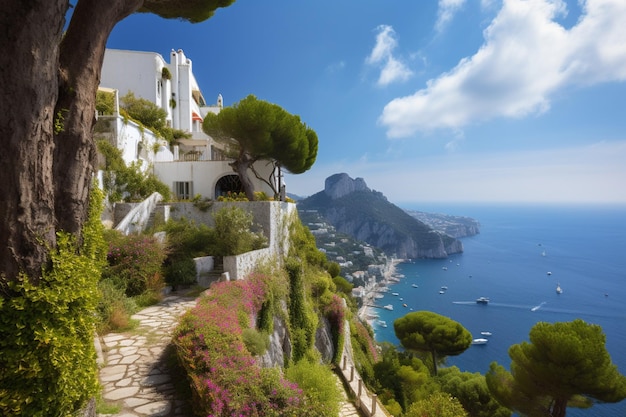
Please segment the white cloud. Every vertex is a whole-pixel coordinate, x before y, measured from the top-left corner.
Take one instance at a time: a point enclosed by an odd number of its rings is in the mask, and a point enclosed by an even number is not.
[[[461,8],[465,4],[466,0],[439,0],[437,16],[437,20],[435,24],[435,28],[437,32],[442,32],[455,15]]]
[[[504,0],[502,8],[484,33],[485,42],[473,56],[463,59],[450,71],[428,81],[426,87],[411,95],[394,99],[385,106],[379,122],[386,127],[388,137],[408,137],[416,132],[444,128],[458,129],[469,124],[498,117],[521,117],[549,110],[551,97],[559,90],[573,86],[582,86],[605,82],[626,80],[626,0],[588,0],[584,3],[583,14],[576,25],[568,30],[556,22],[556,18],[567,12],[562,0]]]
[[[367,64],[380,67],[381,71],[377,83],[380,86],[385,86],[396,81],[405,81],[411,77],[414,73],[399,59],[393,56],[393,52],[397,45],[397,41],[395,32],[391,26],[387,25],[381,25],[377,27],[378,33],[376,37],[376,43],[370,54],[366,59]]]

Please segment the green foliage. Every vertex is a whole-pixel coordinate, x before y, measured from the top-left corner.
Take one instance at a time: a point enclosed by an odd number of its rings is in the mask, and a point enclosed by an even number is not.
[[[133,163],[129,166],[126,165],[122,157],[121,151],[104,139],[97,142],[98,150],[105,158],[105,165],[99,168],[104,170],[103,187],[111,202],[126,201],[141,201],[150,196],[152,193],[157,192],[161,194],[165,200],[169,200],[170,196],[170,190],[168,186],[163,183],[153,174],[141,171],[141,162]]]
[[[357,320],[352,320],[350,324],[351,343],[352,345],[355,365],[365,384],[372,387],[375,383],[375,376],[373,368],[373,364],[378,361],[378,355],[372,333],[371,328],[367,328],[364,324]]]
[[[163,287],[161,268],[166,257],[165,247],[154,237],[142,235],[124,235],[118,232],[112,231],[107,236],[109,240],[109,250],[107,256],[108,266],[103,269],[103,278],[111,279],[130,296],[135,296],[150,291],[159,294]]]
[[[99,238],[102,228],[99,218],[102,207],[102,195],[96,191],[91,193],[89,216],[84,227],[83,244],[79,246],[71,235],[63,233],[57,234],[57,247],[50,251],[51,267],[43,271],[41,279],[35,284],[23,275],[10,284],[10,296],[0,302],[0,407],[6,415],[45,416],[64,416],[71,415],[96,393],[98,387],[96,357],[93,340],[98,292],[96,286],[100,276],[100,266],[103,262]]]
[[[262,248],[267,245],[267,241],[261,232],[256,233],[252,231],[253,225],[253,218],[251,214],[236,206],[227,206],[219,210],[212,215],[215,222],[215,236],[218,243],[216,255],[222,256],[235,255]]]
[[[175,287],[180,286],[191,285],[196,282],[196,265],[194,259],[190,257],[185,257],[181,258],[175,258],[166,263],[164,270],[165,282]]]
[[[245,201],[249,201],[249,200],[245,194],[246,193],[240,192],[236,193],[232,192],[229,191],[226,195],[219,196],[218,199],[219,202],[232,202]]]
[[[109,92],[98,90],[96,97],[96,109],[98,114],[105,115],[113,115],[115,112],[115,95],[113,92]]]
[[[523,415],[549,415],[553,417],[565,416],[566,407],[589,407],[595,399],[604,402],[618,402],[626,398],[626,377],[618,371],[605,347],[605,336],[600,326],[586,323],[582,320],[578,319],[571,322],[560,322],[554,323],[538,322],[531,330],[529,335],[530,343],[524,342],[511,346],[508,351],[512,361],[510,373],[494,362],[486,376],[487,385],[499,402],[509,408]]]
[[[207,198],[203,198],[200,194],[196,194],[192,200],[194,207],[203,212],[205,212],[212,207],[213,203],[212,199]]]
[[[126,330],[131,324],[130,316],[138,310],[138,306],[133,299],[126,296],[124,288],[120,288],[112,279],[102,279],[98,284],[98,289],[100,293],[100,297],[97,307],[98,320],[96,329],[99,334],[103,334],[112,331]]]
[[[333,294],[330,302],[325,305],[324,310],[324,316],[328,319],[331,326],[331,331],[335,356],[332,363],[339,364],[342,355],[345,342],[345,326],[346,312],[344,306],[344,301],[340,296]]]
[[[292,357],[296,362],[304,358],[307,352],[313,345],[315,332],[318,324],[316,316],[306,297],[304,284],[302,276],[303,274],[301,262],[294,258],[290,258],[286,260],[285,265],[289,278],[290,289],[289,298],[289,314],[293,348]]]
[[[511,417],[511,411],[499,404],[491,394],[487,385],[484,375],[478,373],[462,372],[456,367],[451,367],[440,370],[437,378],[442,390],[457,398],[470,417]]]
[[[430,353],[433,364],[433,374],[437,375],[437,367],[438,359],[443,356],[458,355],[462,353],[471,345],[472,339],[471,333],[464,328],[461,324],[447,317],[428,311],[420,311],[416,312],[412,312],[394,321],[394,330],[403,347],[410,350]]]
[[[171,73],[167,67],[163,67],[162,70],[162,78],[164,79],[171,80],[172,76]]]
[[[314,131],[301,122],[299,116],[291,115],[279,106],[262,100],[258,100],[254,95],[250,95],[231,107],[224,108],[219,114],[208,114],[203,123],[203,128],[206,133],[219,140],[230,141],[232,137],[237,141],[239,148],[256,159],[274,159],[284,168],[295,174],[304,172],[312,166],[316,159],[318,140]]]
[[[250,353],[254,356],[258,356],[264,354],[267,350],[269,346],[269,336],[266,332],[259,331],[253,328],[245,328],[242,332],[243,341],[246,347]]]
[[[144,126],[158,132],[162,128],[166,125],[167,112],[152,102],[146,99],[136,97],[133,92],[129,91],[127,94],[120,98],[120,105],[128,114],[131,118],[139,122]]]
[[[332,278],[338,277],[341,271],[341,269],[340,265],[336,262],[328,262],[326,266],[326,269]]]
[[[350,295],[351,295],[354,285],[349,282],[344,278],[340,276],[335,276],[333,279],[333,283],[334,283],[337,290],[345,294]]]
[[[446,393],[437,392],[431,395],[429,398],[417,401],[410,406],[404,415],[406,417],[461,417],[468,416],[463,407],[458,400]]]
[[[233,147],[236,152],[237,158],[234,167],[247,167],[237,171],[242,177],[247,175],[245,169],[257,160],[268,160],[294,174],[300,174],[310,169],[316,159],[318,147],[317,133],[301,121],[299,116],[290,114],[279,106],[262,100],[258,100],[255,96],[249,95],[231,107],[224,108],[218,114],[208,113],[203,122],[203,131],[215,139]],[[264,180],[277,196],[279,192],[272,182]],[[246,189],[246,194],[252,199],[252,194]],[[244,186],[250,181],[241,179]]]
[[[227,7],[232,4],[235,0],[190,0],[183,2],[168,2],[151,0],[149,1],[144,1],[140,12],[153,13],[163,18],[178,19],[186,20],[192,23],[196,23],[204,21],[212,17],[217,8]]]
[[[315,239],[309,229],[298,219],[294,219],[290,224],[289,228],[290,236],[290,256],[297,257],[301,259],[313,267],[324,267],[326,264],[326,259],[325,254],[318,250]]]
[[[285,374],[286,378],[298,384],[311,406],[311,410],[315,416],[324,417],[335,417],[339,415],[341,397],[341,393],[336,383],[336,378],[332,371],[326,366],[315,361],[301,360],[285,370]]]
[[[120,99],[120,112],[126,117],[138,123],[140,127],[149,129],[158,136],[163,138],[171,144],[181,138],[191,138],[191,133],[169,127],[166,122],[167,112],[149,100],[135,97],[134,93],[130,91]],[[163,68],[163,75],[169,74],[169,70]],[[173,107],[175,107],[175,101],[172,99]]]

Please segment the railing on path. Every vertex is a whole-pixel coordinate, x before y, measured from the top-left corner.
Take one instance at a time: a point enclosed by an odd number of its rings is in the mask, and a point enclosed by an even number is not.
[[[392,417],[390,413],[386,410],[382,404],[378,399],[377,394],[368,391],[363,382],[355,367],[353,359],[351,342],[350,337],[350,328],[347,320],[344,325],[344,335],[345,339],[340,368],[340,375],[355,399],[355,406],[367,417]]]

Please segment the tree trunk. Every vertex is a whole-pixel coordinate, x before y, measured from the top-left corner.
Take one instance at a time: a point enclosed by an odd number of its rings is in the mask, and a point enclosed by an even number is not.
[[[92,135],[95,112],[95,99],[107,38],[116,23],[140,7],[143,0],[80,0],[76,5],[71,22],[61,42],[66,13],[69,6],[68,0],[8,0],[0,18],[0,81],[5,99],[0,102],[0,128],[2,179],[0,183],[0,294],[10,296],[6,283],[16,279],[21,271],[36,284],[48,260],[48,251],[56,247],[56,232],[62,230],[79,235],[87,214],[88,194],[94,169],[95,151]]]
[[[252,183],[248,174],[248,171],[255,160],[251,159],[243,150],[240,153],[239,158],[230,164],[234,171],[238,173],[241,184],[247,197],[249,201],[255,201],[254,188]]]
[[[88,210],[88,196],[96,161],[96,150],[92,133],[95,120],[95,99],[100,80],[100,76],[107,40],[116,23],[137,10],[143,0],[116,0],[104,2],[100,0],[79,0],[66,34],[61,44],[60,63],[59,97],[56,106],[56,113],[63,115],[63,129],[57,134],[54,158],[54,181],[56,202],[55,206],[56,212],[66,214],[58,217],[58,228],[79,236]]]
[[[432,350],[431,353],[433,364],[434,377],[435,376],[439,375],[438,374],[437,355],[435,350]]]
[[[22,270],[35,282],[39,280],[42,266],[47,262],[48,247],[54,247],[56,243],[52,168],[54,147],[53,132],[55,115],[54,111],[58,90],[57,72],[59,57],[59,48],[68,0],[11,0],[3,4],[0,20],[0,83],[4,96],[0,103],[0,163],[2,167],[0,186],[0,290],[3,296],[7,294],[7,281],[15,280]]]
[[[566,415],[567,401],[566,399],[558,398],[559,399],[554,399],[550,413],[551,417],[565,417]]]

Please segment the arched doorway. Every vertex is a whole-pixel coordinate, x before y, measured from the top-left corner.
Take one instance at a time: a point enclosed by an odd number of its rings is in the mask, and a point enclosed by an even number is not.
[[[239,193],[244,191],[240,180],[238,175],[232,174],[230,175],[226,175],[220,178],[217,182],[215,188],[215,199],[221,196],[225,196],[229,193]]]

